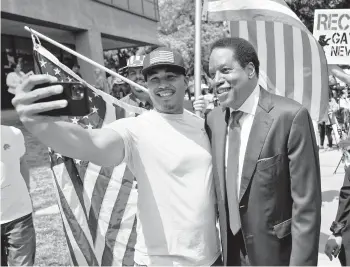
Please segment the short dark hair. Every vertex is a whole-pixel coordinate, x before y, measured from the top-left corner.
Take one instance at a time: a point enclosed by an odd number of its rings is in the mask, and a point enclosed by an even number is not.
[[[167,72],[172,72],[179,75],[183,75],[186,76],[186,74],[184,70],[180,67],[168,65],[158,65],[153,68],[149,69],[144,76],[146,82],[147,80],[147,76],[149,76],[155,74],[157,69],[160,69],[165,68]]]
[[[258,57],[256,52],[255,49],[251,43],[244,39],[236,37],[225,37],[227,38],[222,38],[214,42],[211,47],[210,54],[213,50],[217,48],[227,48],[232,49],[235,53],[235,58],[240,64],[242,68],[246,67],[248,63],[252,62],[254,64],[255,70],[258,78],[259,76],[259,67],[260,65]]]

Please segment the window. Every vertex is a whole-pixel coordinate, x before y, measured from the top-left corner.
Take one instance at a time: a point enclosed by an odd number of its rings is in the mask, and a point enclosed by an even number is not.
[[[159,21],[159,19],[158,0],[93,0],[95,1],[103,3],[123,10],[137,15],[140,15],[153,20]]]

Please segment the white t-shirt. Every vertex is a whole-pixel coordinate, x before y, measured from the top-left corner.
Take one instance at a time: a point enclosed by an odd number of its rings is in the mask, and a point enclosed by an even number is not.
[[[2,149],[1,158],[1,209],[0,214],[1,224],[12,221],[31,213],[32,211],[32,204],[26,184],[24,179],[20,172],[20,159],[25,153],[25,144],[23,135],[21,131],[14,127],[1,125],[1,145]]]
[[[149,111],[137,117],[118,120],[107,126],[120,134],[124,140],[125,148],[125,160],[138,182],[137,239],[135,250],[135,262],[142,265],[171,265],[175,266],[198,265],[212,265],[220,254],[220,248],[218,235],[216,227],[215,199],[212,172],[212,160],[209,140],[205,132],[203,120],[186,113],[182,114],[163,114],[156,111]]]

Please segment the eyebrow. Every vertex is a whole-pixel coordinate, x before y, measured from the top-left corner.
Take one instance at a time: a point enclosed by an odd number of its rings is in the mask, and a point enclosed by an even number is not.
[[[180,73],[179,73],[172,68],[170,67],[166,67],[164,68],[159,68],[159,70],[164,69],[164,71],[168,73],[172,73],[178,75],[180,75]],[[149,77],[156,74],[158,73],[154,70],[150,70],[150,72],[148,74]]]

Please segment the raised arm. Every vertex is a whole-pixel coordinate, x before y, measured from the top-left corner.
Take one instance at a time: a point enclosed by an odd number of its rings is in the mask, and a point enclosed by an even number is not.
[[[41,112],[62,108],[67,105],[67,100],[62,100],[39,103],[33,103],[36,101],[53,95],[60,94],[63,90],[62,86],[57,85],[38,89],[31,91],[35,85],[48,82],[56,82],[57,78],[46,75],[32,75],[16,88],[17,93],[12,102],[17,111],[22,122],[26,128],[44,144],[50,147],[54,150],[65,156],[92,162],[100,166],[108,166],[117,165],[121,163],[124,157],[125,149],[123,140],[117,131],[109,129],[99,129],[87,130],[76,124],[62,121],[46,116],[38,116],[37,114]]]

